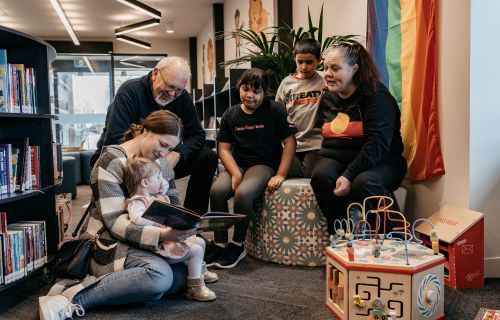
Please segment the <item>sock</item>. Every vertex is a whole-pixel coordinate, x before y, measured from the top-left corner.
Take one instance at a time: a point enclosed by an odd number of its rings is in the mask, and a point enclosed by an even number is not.
[[[232,243],[238,246],[242,247],[243,246],[243,242],[238,242],[232,241]]]

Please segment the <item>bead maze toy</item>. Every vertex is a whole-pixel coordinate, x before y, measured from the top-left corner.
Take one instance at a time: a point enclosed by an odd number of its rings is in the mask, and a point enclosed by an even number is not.
[[[346,219],[337,220],[333,223],[337,234],[330,236],[331,246],[326,249],[327,260],[326,279],[326,305],[337,318],[342,320],[371,319],[444,319],[444,256],[439,253],[438,236],[431,222],[425,219],[419,219],[411,225],[401,212],[390,209],[395,201],[388,197],[378,196],[366,198],[362,204],[354,203],[348,206]],[[428,224],[433,232],[433,249],[425,247],[415,233],[415,226],[423,223]],[[375,201],[377,209],[365,211],[370,201]]]

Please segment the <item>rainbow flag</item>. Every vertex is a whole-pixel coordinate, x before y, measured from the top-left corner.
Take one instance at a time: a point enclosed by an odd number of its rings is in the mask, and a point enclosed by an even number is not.
[[[371,53],[381,77],[381,81],[385,83],[398,102],[401,110],[401,132],[405,147],[404,154],[408,164],[408,178],[412,180],[424,180],[445,174],[439,136],[438,109],[438,69],[437,34],[438,0],[368,0],[367,48]]]

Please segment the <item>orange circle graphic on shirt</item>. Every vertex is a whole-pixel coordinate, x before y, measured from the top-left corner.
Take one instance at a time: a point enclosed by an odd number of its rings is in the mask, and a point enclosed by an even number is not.
[[[349,124],[350,118],[347,114],[339,112],[336,117],[336,118],[331,121],[330,125],[330,129],[333,133],[340,134],[345,132]]]

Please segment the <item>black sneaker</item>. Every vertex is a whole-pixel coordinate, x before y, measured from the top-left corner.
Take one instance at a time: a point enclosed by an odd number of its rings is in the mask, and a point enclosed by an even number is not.
[[[204,256],[204,260],[206,264],[207,268],[209,266],[213,266],[216,261],[220,258],[224,250],[224,248],[214,243],[216,242],[211,241],[207,243]]]
[[[214,263],[214,266],[219,268],[226,269],[232,268],[236,266],[240,260],[246,256],[246,251],[243,245],[239,246],[233,243],[229,243],[222,254],[222,257],[218,261]]]

